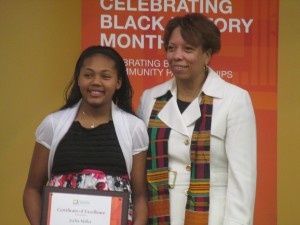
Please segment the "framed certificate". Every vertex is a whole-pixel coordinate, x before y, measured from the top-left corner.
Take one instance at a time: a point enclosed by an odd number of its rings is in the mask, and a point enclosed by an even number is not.
[[[103,191],[98,190],[84,189],[62,188],[45,186],[43,192],[42,225],[126,225],[128,217],[129,197],[129,192]]]

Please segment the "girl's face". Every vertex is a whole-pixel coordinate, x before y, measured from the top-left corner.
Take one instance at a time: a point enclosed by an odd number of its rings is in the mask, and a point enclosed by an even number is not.
[[[93,107],[101,107],[106,106],[110,108],[112,102],[112,98],[116,90],[118,90],[121,86],[121,81],[118,77],[117,71],[115,67],[115,62],[110,58],[102,54],[98,54],[85,59],[78,78],[78,83],[82,96],[83,102]]]
[[[174,75],[177,80],[188,80],[192,81],[203,77],[205,73],[204,68],[205,65],[209,65],[208,64],[212,55],[208,52],[204,52],[201,46],[193,46],[185,41],[182,36],[180,32],[180,27],[175,28],[170,37],[169,42],[167,49],[167,58],[170,68]]]

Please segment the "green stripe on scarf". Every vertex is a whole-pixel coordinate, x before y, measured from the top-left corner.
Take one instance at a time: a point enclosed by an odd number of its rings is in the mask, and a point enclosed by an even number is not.
[[[157,99],[152,110],[148,126],[148,132],[150,140],[149,148],[147,158],[147,177],[149,189],[149,225],[163,225],[170,224],[169,199],[168,172],[168,141],[171,129],[158,118],[158,114],[172,96],[168,91],[166,94]],[[210,138],[211,122],[213,106],[213,98],[203,94],[200,102],[201,117],[196,121],[192,137],[191,148],[191,177],[186,208],[185,224],[191,225],[195,224],[200,225],[208,224],[209,199],[210,181]],[[161,138],[158,140],[158,133]]]

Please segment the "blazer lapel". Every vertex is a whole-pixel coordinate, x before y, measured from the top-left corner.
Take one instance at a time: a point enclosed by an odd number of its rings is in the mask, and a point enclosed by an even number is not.
[[[189,106],[187,108],[183,113],[182,115],[185,125],[185,126],[189,126],[194,123],[197,119],[201,117],[200,104],[198,100],[198,98],[197,98],[192,102],[191,102]]]
[[[185,135],[188,135],[188,131],[186,125],[182,116],[177,105],[176,99],[173,97],[172,97],[161,110],[158,114],[159,119],[164,122],[167,126],[176,131]]]
[[[181,114],[178,107],[177,103],[176,98],[172,92],[173,96],[159,112],[158,116],[166,125],[175,130],[185,135],[189,135],[188,130],[188,126],[192,125],[197,119],[201,117],[200,104],[198,98],[193,101],[185,111]],[[222,98],[223,96],[225,82],[209,67],[209,74],[203,86],[202,91],[207,95],[211,96],[215,98]],[[164,84],[163,88],[156,90],[154,98],[163,95],[162,90],[165,94],[166,89],[170,89],[173,81],[174,83],[174,78]]]

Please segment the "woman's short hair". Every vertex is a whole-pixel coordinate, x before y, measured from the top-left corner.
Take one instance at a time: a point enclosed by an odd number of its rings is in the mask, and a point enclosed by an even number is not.
[[[183,16],[178,16],[171,19],[167,24],[165,28],[164,35],[164,47],[166,51],[169,44],[170,37],[175,28],[180,27],[180,31],[183,38],[186,42],[194,46],[201,46],[204,51],[211,51],[211,54],[217,53],[221,49],[220,31],[218,27],[207,17],[201,14],[197,13],[190,13],[192,14],[187,14]]]

